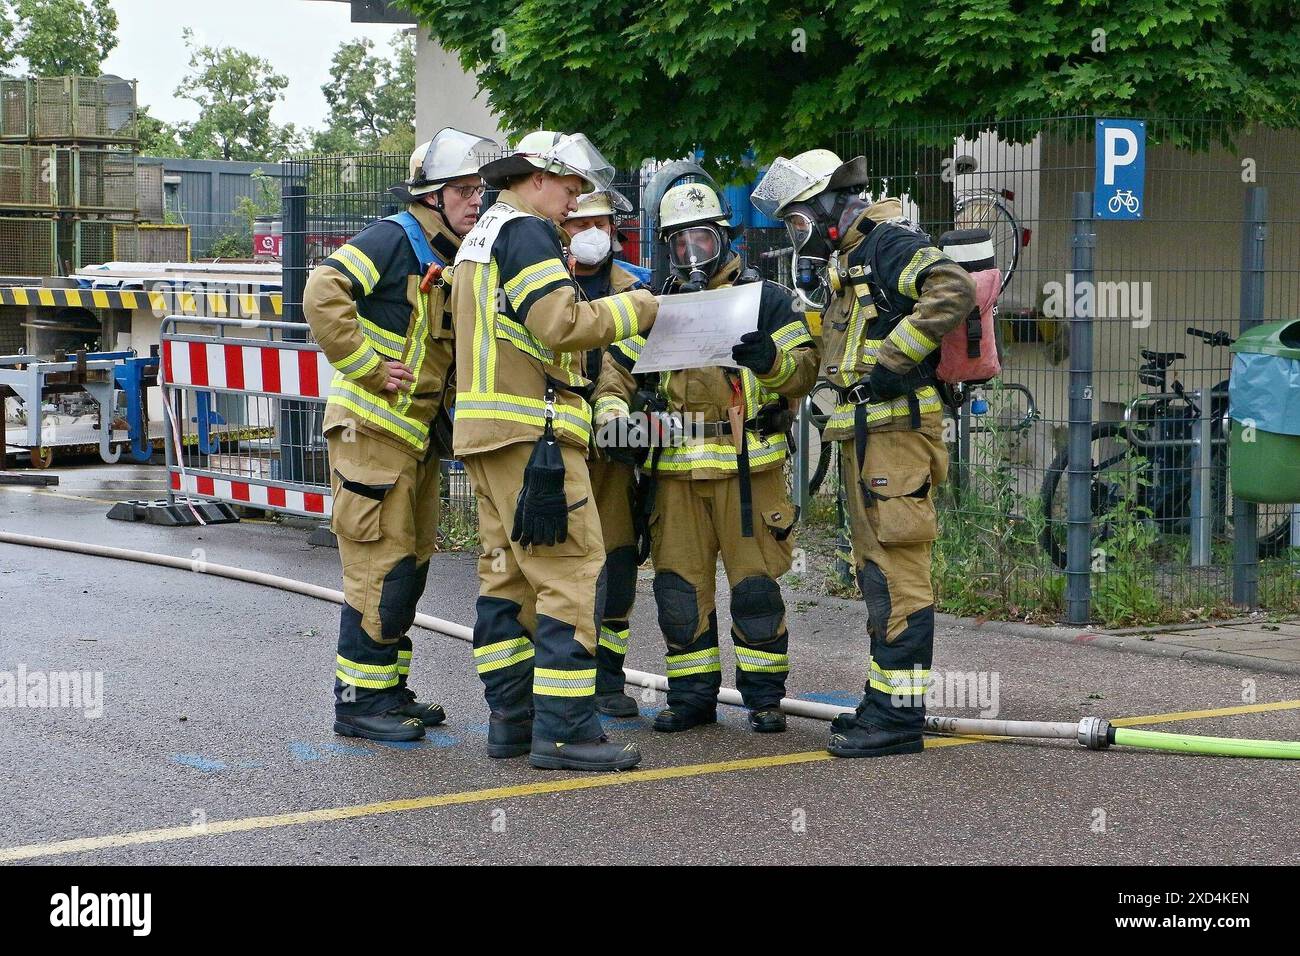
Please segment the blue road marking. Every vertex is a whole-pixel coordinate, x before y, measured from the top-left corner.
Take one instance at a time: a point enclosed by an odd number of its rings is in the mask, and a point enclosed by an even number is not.
[[[223,761],[209,759],[197,754],[174,754],[172,760],[176,763],[206,772],[213,772],[226,769],[226,765]]]

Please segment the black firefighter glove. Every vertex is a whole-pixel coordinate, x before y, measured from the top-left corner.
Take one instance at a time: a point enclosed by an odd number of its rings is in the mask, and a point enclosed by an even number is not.
[[[739,344],[733,346],[732,357],[736,365],[746,367],[758,375],[766,375],[773,369],[777,356],[777,348],[770,334],[758,330],[744,333]]]
[[[565,470],[559,445],[548,420],[545,432],[535,445],[525,470],[523,486],[518,498],[511,538],[526,547],[533,545],[549,546],[566,541],[568,509],[564,491]]]
[[[900,375],[892,371],[882,363],[877,362],[874,367],[869,378],[869,386],[873,401],[879,402],[892,400],[908,393],[916,387],[915,376],[910,374]]]

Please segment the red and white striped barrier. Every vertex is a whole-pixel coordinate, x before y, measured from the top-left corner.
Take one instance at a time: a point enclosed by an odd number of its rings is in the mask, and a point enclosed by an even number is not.
[[[253,507],[261,507],[298,514],[328,517],[332,509],[332,498],[329,494],[306,492],[294,488],[197,475],[171,472],[171,491]]]
[[[187,386],[274,395],[292,398],[326,398],[334,371],[318,347],[303,348],[288,344],[273,343],[266,345],[231,344],[163,339],[162,356],[165,380],[172,386]]]
[[[170,502],[180,495],[311,517],[328,518],[332,509],[331,487],[323,474],[325,441],[320,433],[320,414],[335,372],[318,346],[305,340],[305,327],[299,323],[176,316],[165,319],[161,331],[162,384],[169,409],[167,439]],[[215,414],[214,392],[221,392],[225,409],[255,406],[257,426],[228,425]],[[281,427],[290,427],[291,433],[281,435]],[[283,479],[293,473],[300,481]]]

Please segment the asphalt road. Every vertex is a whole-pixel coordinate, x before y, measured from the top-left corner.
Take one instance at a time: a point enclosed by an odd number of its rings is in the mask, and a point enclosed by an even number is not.
[[[795,718],[784,735],[754,736],[731,707],[717,726],[681,735],[656,735],[645,717],[608,723],[611,736],[638,741],[646,758],[638,772],[606,775],[558,774],[484,757],[487,710],[464,643],[417,630],[412,682],[423,697],[441,699],[452,719],[418,745],[388,746],[333,736],[331,687],[338,608],[322,601],[205,575],[0,544],[0,674],[79,671],[102,675],[102,709],[0,707],[0,806],[5,809],[0,861],[103,863],[1020,863],[1294,863],[1300,861],[1299,765],[1124,750],[1089,752],[1073,744],[933,739],[925,754],[872,761],[832,760],[824,752],[826,724]],[[971,671],[1000,718],[1074,720],[1082,715],[1167,717],[1143,726],[1189,733],[1300,740],[1300,677],[1041,640],[990,626],[940,628],[934,672],[952,690]],[[171,529],[107,521],[108,500],[149,495],[156,470],[71,468],[55,490],[0,489],[0,529],[230,563],[338,588],[337,551],[308,547],[304,530],[267,523]],[[856,604],[788,591],[792,637],[790,695],[851,705],[859,694],[866,666],[865,613]],[[475,586],[472,555],[435,555],[422,611],[470,624]],[[629,666],[662,674],[662,655],[646,579],[638,596]],[[943,713],[975,715],[982,705],[957,707],[950,695]],[[644,716],[663,704],[652,693],[642,699]],[[734,687],[729,651],[724,647],[724,682]],[[1262,704],[1289,701],[1296,706],[1263,711]]]

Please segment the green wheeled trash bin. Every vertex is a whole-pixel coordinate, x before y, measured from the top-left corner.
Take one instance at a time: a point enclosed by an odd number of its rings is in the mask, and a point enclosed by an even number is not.
[[[1229,385],[1229,414],[1232,420],[1230,443],[1231,486],[1234,495],[1247,501],[1262,503],[1300,503],[1300,320],[1261,325],[1241,333],[1231,348],[1234,355]]]

